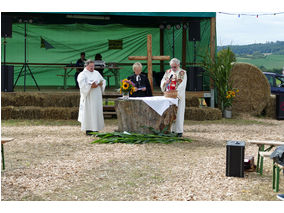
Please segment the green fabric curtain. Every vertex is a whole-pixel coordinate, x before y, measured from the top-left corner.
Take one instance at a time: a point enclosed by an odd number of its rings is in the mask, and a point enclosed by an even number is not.
[[[160,28],[154,28],[136,27],[118,24],[104,25],[74,24],[66,25],[62,24],[48,25],[33,24],[27,23],[27,63],[52,63],[75,64],[80,57],[80,53],[84,51],[87,59],[94,59],[95,54],[99,53],[103,56],[103,60],[107,62],[124,63],[134,63],[135,61],[128,60],[128,56],[142,56],[147,54],[147,35],[152,33],[152,55],[160,55]],[[24,23],[13,24],[13,33],[12,38],[7,38],[6,53],[6,62],[24,62]],[[31,70],[39,86],[63,86],[63,77],[56,75],[63,75],[64,71],[63,66],[34,66],[30,65]],[[201,20],[201,41],[197,41],[197,55],[200,55],[209,50],[210,34],[210,19],[206,18]],[[165,29],[164,38],[164,43],[165,55],[173,56],[173,30]],[[175,41],[175,57],[181,59],[182,51],[182,29],[176,30],[174,32]],[[109,49],[108,44],[108,40],[122,40],[123,44],[123,49]],[[132,66],[121,66],[120,75],[120,79],[125,78],[133,73]],[[187,62],[193,62],[193,42],[187,41]],[[28,71],[26,86],[35,86],[34,82]],[[14,70],[14,79],[16,79],[22,67],[21,65],[15,65]],[[67,79],[67,86],[75,86],[74,77],[72,76]],[[43,48],[43,40],[53,47],[49,49]],[[21,77],[16,85],[24,85],[24,77]],[[153,71],[159,72],[161,67],[155,64]],[[3,44],[1,47],[1,60],[4,61]],[[111,77],[110,84],[114,86],[114,77]],[[147,67],[143,65],[143,71],[147,73]],[[69,73],[74,76],[75,69]],[[196,61],[200,63],[200,57],[198,56]],[[157,64],[160,61],[152,61]],[[140,61],[145,63],[147,61]]]

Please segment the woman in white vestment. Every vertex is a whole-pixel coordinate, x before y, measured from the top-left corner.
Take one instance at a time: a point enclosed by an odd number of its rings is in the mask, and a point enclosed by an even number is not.
[[[175,79],[177,81],[176,88],[177,92],[178,90],[178,99],[179,97],[178,106],[177,117],[175,122],[173,123],[171,131],[177,133],[178,137],[182,137],[183,131],[184,120],[185,106],[185,100],[186,96],[185,91],[186,90],[187,78],[186,71],[180,68],[180,60],[173,58],[170,62],[171,69],[167,70],[164,75],[160,85],[162,92],[166,91],[167,86],[171,80],[171,79]]]
[[[79,85],[80,91],[80,103],[78,120],[81,124],[81,130],[86,132],[87,135],[91,135],[92,132],[96,132],[101,130],[104,128],[103,105],[102,95],[105,89],[106,83],[105,79],[102,77],[98,71],[94,70],[94,61],[88,59],[85,64],[85,68],[78,76],[77,80]]]

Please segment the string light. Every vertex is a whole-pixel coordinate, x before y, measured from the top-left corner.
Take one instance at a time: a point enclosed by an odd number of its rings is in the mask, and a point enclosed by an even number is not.
[[[220,14],[230,15],[234,15],[238,16],[239,19],[241,16],[241,15],[244,16],[255,16],[257,18],[260,16],[268,16],[275,15],[273,16],[278,15],[284,15],[284,12],[272,13],[264,13],[260,14],[246,13],[233,13],[221,12],[217,12]]]

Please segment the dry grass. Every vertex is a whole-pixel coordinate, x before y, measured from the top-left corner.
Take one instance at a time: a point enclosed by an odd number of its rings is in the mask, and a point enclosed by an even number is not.
[[[225,177],[226,152],[226,140],[232,140],[263,139],[284,140],[284,122],[267,119],[244,117],[240,119],[199,122],[186,120],[184,136],[194,139],[192,143],[156,144],[135,145],[123,144],[90,144],[93,138],[84,135],[80,130],[80,126],[73,123],[68,126],[68,121],[56,122],[52,126],[48,120],[46,126],[44,121],[40,122],[28,121],[16,124],[12,121],[2,121],[2,136],[16,138],[13,142],[5,144],[5,150],[6,170],[1,172],[1,197],[1,201],[14,200],[112,200],[185,200],[189,201],[196,200],[277,200],[276,194],[272,189],[272,168],[270,159],[264,159],[264,173],[262,177],[254,172],[245,173],[245,178]],[[106,120],[105,132],[114,131],[117,127],[117,120]],[[254,145],[246,145],[246,155],[256,155],[258,148]],[[280,193],[284,193],[284,179],[281,174],[280,181]]]

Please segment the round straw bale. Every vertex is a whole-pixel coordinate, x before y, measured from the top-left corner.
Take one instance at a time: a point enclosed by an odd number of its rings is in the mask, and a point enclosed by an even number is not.
[[[235,63],[233,66],[230,77],[230,81],[232,82],[233,88],[239,89],[239,93],[236,96],[233,102],[232,107],[233,112],[246,112],[252,115],[260,115],[265,107],[266,107],[269,101],[270,95],[270,87],[269,83],[267,79],[260,69],[253,65],[246,63]]]

